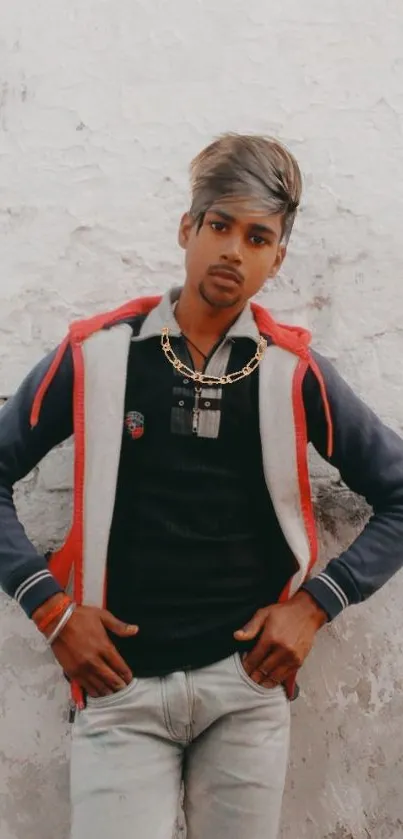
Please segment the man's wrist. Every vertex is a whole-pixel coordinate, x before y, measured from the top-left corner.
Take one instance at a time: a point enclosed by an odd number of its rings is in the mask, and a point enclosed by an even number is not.
[[[66,600],[66,596],[64,592],[58,592],[49,598],[35,610],[31,616],[31,618],[36,625],[38,626],[49,613],[61,602]]]
[[[327,612],[324,610],[310,593],[304,589],[297,592],[289,602],[292,603],[298,603],[312,620],[316,626],[318,631],[329,619]]]

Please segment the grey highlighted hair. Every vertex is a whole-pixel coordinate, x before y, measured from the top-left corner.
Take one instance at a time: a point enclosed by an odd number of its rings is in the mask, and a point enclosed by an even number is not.
[[[274,138],[255,135],[244,135],[228,133],[220,137],[199,153],[192,162],[190,166],[192,198],[190,213],[194,219],[202,223],[204,215],[217,201],[241,200],[246,201],[254,210],[268,215],[281,213],[284,217],[283,232],[283,241],[287,243],[291,233],[302,192],[302,181],[301,174],[297,161],[284,145]]]

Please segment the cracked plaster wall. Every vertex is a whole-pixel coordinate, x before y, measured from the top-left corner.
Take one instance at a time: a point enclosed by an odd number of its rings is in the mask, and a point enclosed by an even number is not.
[[[186,162],[220,130],[259,131],[281,135],[297,154],[305,174],[305,198],[286,265],[277,283],[262,298],[282,319],[311,326],[319,349],[329,355],[354,387],[398,431],[403,431],[402,334],[403,298],[401,240],[403,201],[403,11],[400,0],[342,0],[224,1],[146,0],[69,0],[0,0],[0,397],[11,394],[31,365],[63,336],[69,320],[110,307],[134,295],[162,290],[181,278],[182,258],[175,241],[177,220],[187,201]],[[369,603],[346,614],[323,632],[301,676],[302,694],[293,709],[294,725],[290,770],[284,808],[282,839],[395,839],[403,837],[402,752],[403,672],[402,617],[403,575],[399,576]],[[36,631],[13,604],[2,597],[0,629],[0,839],[65,839],[68,830],[66,688]],[[30,535],[41,550],[60,542],[70,515],[71,453],[68,446],[55,451],[18,487],[18,508]],[[333,474],[315,459],[313,467],[322,539],[322,558],[333,555],[352,539],[367,514],[359,500],[354,499]]]

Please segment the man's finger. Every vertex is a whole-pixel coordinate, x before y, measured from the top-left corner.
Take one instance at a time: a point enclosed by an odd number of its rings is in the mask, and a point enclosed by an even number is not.
[[[244,641],[253,639],[261,630],[265,622],[267,615],[267,609],[259,609],[244,627],[234,632],[234,636],[237,640]]]
[[[117,678],[121,678],[125,684],[129,684],[133,678],[133,674],[131,670],[112,643],[109,643],[107,647],[103,652],[102,657],[103,660],[114,673]]]
[[[273,661],[266,661],[256,670],[251,674],[251,678],[257,681],[261,684],[267,679],[272,680],[281,685],[289,675],[296,672],[295,664],[288,659],[281,658]]]
[[[93,698],[99,698],[111,694],[113,691],[101,680],[94,676],[86,679],[86,686],[82,685],[82,686],[88,695]]]
[[[102,695],[101,690],[101,683],[95,679],[88,676],[86,678],[82,678],[78,679],[78,682],[83,691],[89,696],[94,698],[98,697]]]
[[[111,692],[115,692],[126,687],[127,683],[125,679],[122,678],[113,667],[109,666],[108,662],[102,658],[94,663],[91,673],[87,674],[89,679],[95,679],[103,683]]]
[[[272,675],[272,678],[267,680],[268,682],[273,681],[278,685],[283,685],[288,680],[292,678],[295,679],[299,670],[294,667],[290,666],[291,667],[281,667],[274,671]],[[266,686],[266,681],[259,683]]]
[[[259,682],[259,684],[267,689],[272,689],[278,687],[281,683],[273,679],[271,679],[265,678],[264,681]]]
[[[250,673],[251,678],[259,683],[263,682],[265,678],[276,679],[275,673],[281,665],[286,663],[284,658],[285,652],[280,648],[275,648],[269,655],[265,654],[254,668],[251,664],[248,666],[252,666]]]
[[[91,683],[87,680],[81,680],[77,680],[81,688],[84,692],[85,694],[92,695],[92,692],[94,689]]]
[[[137,625],[127,624],[115,617],[112,613],[104,609],[100,611],[100,617],[103,624],[108,630],[121,637],[128,636],[132,636],[138,634],[139,628]]]
[[[270,637],[264,633],[263,633],[253,648],[244,657],[243,662],[245,669],[250,676],[254,670],[258,669],[263,662],[268,656],[273,654],[277,648],[273,645],[270,644]]]

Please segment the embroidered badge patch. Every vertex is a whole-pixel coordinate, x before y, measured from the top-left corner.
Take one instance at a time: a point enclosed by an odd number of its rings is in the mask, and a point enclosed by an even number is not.
[[[131,411],[126,414],[125,419],[125,425],[129,433],[133,439],[138,439],[142,437],[144,433],[144,416],[142,413],[135,411]]]

